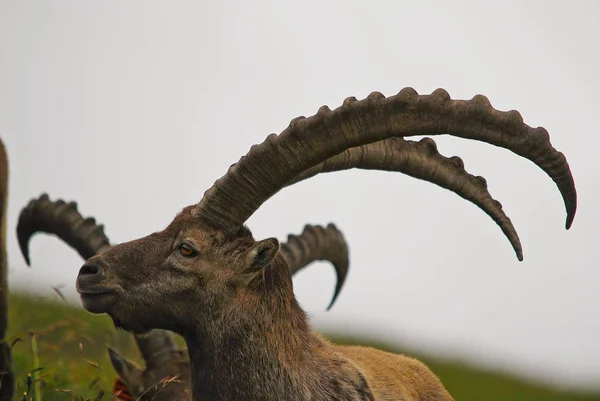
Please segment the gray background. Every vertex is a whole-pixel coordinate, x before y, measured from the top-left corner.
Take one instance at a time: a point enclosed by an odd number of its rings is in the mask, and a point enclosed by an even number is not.
[[[599,235],[597,134],[600,81],[600,6],[594,1],[551,2],[303,1],[160,2],[156,1],[0,1],[0,131],[10,157],[9,236],[10,285],[16,288],[53,294],[50,286],[58,286],[77,303],[74,281],[82,260],[52,237],[37,236],[32,245],[33,268],[27,268],[19,252],[14,230],[21,207],[45,190],[53,196],[78,201],[82,215],[96,215],[113,242],[127,241],[165,227],[181,208],[199,200],[206,189],[253,144],[284,129],[294,116],[314,114],[323,103],[336,108],[348,95],[363,98],[375,90],[391,96],[407,85],[424,94],[443,86],[456,99],[484,93],[498,110],[519,109],[528,125],[548,128],[553,145],[567,155],[579,192],[579,209],[571,232],[564,230],[565,211],[554,183],[530,162],[494,146],[447,137],[436,139],[443,155],[461,155],[469,172],[487,177],[491,193],[501,201],[521,236],[526,260],[520,264],[497,226],[480,210],[450,192],[396,173],[353,171],[323,175],[283,191],[266,203],[248,222],[257,238],[299,233],[305,223],[337,223],[351,245],[351,272],[345,289],[332,311],[324,312],[334,285],[333,269],[322,263],[295,278],[296,294],[318,328],[363,333],[437,353],[523,373],[534,378],[563,384],[589,386],[600,381],[600,290],[596,252]]]

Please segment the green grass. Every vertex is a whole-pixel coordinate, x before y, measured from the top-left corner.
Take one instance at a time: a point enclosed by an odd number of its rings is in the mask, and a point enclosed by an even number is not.
[[[36,397],[33,382],[27,399],[48,401],[89,399],[94,400],[104,391],[103,400],[109,400],[115,375],[108,359],[106,345],[111,344],[124,354],[140,361],[132,336],[122,331],[115,330],[111,321],[107,316],[92,315],[75,306],[68,305],[57,296],[55,301],[13,292],[10,297],[9,332],[8,339],[12,342],[16,341],[13,348],[13,364],[18,383],[18,389],[15,399],[20,401],[27,388],[27,375],[38,376],[41,398]],[[371,342],[373,346],[418,357],[434,371],[457,401],[600,401],[600,394],[580,394],[564,392],[525,382],[509,376],[427,357],[421,357],[409,351],[392,348],[385,344],[375,344]],[[366,344],[362,340],[329,335],[336,342],[342,344]],[[38,363],[41,369],[33,373]]]
[[[109,362],[106,347],[109,343],[138,360],[132,336],[122,331],[115,330],[111,321],[107,316],[94,316],[75,306],[68,305],[62,301],[51,301],[13,292],[9,301],[9,341],[16,342],[13,347],[13,367],[17,381],[18,392],[15,399],[22,400],[23,392],[27,391],[27,377],[35,368],[35,358],[33,354],[31,333],[35,333],[39,360],[39,385],[44,401],[81,399],[95,399],[104,390],[104,400],[109,400],[115,375]],[[28,399],[38,400],[34,391],[29,394]]]

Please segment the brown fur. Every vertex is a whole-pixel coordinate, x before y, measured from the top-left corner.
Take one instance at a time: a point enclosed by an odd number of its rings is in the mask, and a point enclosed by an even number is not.
[[[92,313],[108,313],[117,326],[135,332],[144,332],[154,328],[171,330],[182,335],[188,344],[192,374],[193,400],[367,400],[446,401],[452,399],[435,376],[423,365],[409,358],[367,348],[333,346],[311,330],[307,317],[295,299],[289,267],[280,252],[276,238],[256,242],[247,229],[241,229],[237,236],[228,236],[203,224],[201,220],[191,215],[191,206],[184,209],[165,230],[137,240],[115,246],[102,254],[89,259],[80,272],[77,283],[84,307]],[[198,255],[186,257],[179,252],[182,241],[192,247]]]

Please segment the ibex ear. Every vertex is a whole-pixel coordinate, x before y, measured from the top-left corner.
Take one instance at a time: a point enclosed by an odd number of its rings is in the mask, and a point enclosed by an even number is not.
[[[275,238],[269,238],[255,243],[247,250],[243,256],[245,260],[244,270],[233,279],[238,286],[247,287],[257,285],[262,281],[259,278],[263,277],[264,268],[268,266],[273,260],[279,251],[280,247],[279,241]]]
[[[136,386],[134,382],[136,378],[141,377],[141,373],[144,371],[140,367],[135,364],[122,356],[114,350],[112,348],[108,347],[109,354],[111,363],[117,374],[124,384],[128,387],[130,391],[136,390],[131,386]]]
[[[246,273],[257,272],[263,269],[271,263],[281,248],[279,242],[276,238],[268,238],[264,240],[256,242],[251,248],[246,251]]]

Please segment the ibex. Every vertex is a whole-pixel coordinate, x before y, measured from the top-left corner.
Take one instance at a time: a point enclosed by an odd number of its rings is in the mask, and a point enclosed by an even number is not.
[[[187,351],[178,349],[170,333],[162,330],[153,330],[147,335],[134,337],[146,365],[144,370],[109,347],[110,359],[119,377],[115,385],[114,392],[118,399],[123,398],[127,395],[137,400],[150,401],[191,400],[189,362]],[[17,235],[21,251],[28,265],[30,264],[29,251],[29,240],[38,232],[53,233],[74,249],[85,259],[104,252],[111,247],[102,225],[98,225],[94,218],[83,218],[78,211],[76,202],[51,201],[46,193],[37,199],[33,199],[21,211],[17,226]],[[326,260],[332,263],[336,271],[337,281],[335,292],[329,307],[333,305],[346,279],[349,265],[348,247],[342,233],[331,223],[326,227],[306,225],[301,235],[288,234],[288,242],[281,245],[281,252],[288,263],[293,275],[312,262],[319,260]]]
[[[8,162],[6,150],[3,142],[0,138],[0,230],[0,318],[0,400],[12,400],[14,389],[14,374],[12,368],[11,348],[6,338],[8,322],[8,263],[6,251],[6,220],[8,189]]]
[[[76,284],[84,308],[93,313],[107,313],[118,327],[137,333],[155,329],[171,330],[182,335],[186,342],[190,359],[193,400],[202,400],[452,400],[439,380],[426,366],[414,359],[366,347],[333,345],[312,331],[306,315],[297,302],[293,290],[290,269],[275,238],[256,241],[244,223],[269,198],[286,186],[321,172],[357,168],[395,170],[388,156],[402,147],[414,175],[432,177],[441,185],[472,197],[473,201],[493,215],[509,237],[520,260],[523,254],[514,229],[496,202],[487,195],[485,180],[456,173],[464,168],[459,158],[451,158],[441,168],[434,140],[427,139],[418,144],[391,138],[418,135],[446,134],[482,141],[508,149],[534,162],[555,181],[564,199],[567,212],[566,228],[570,227],[576,211],[576,189],[566,158],[552,147],[546,129],[528,127],[516,111],[502,112],[494,110],[485,96],[477,95],[471,101],[452,100],[446,91],[439,89],[428,95],[419,95],[410,87],[389,98],[374,92],[361,101],[349,97],[334,112],[323,105],[314,117],[294,119],[280,135],[271,134],[263,143],[255,146],[204,194],[199,203],[184,208],[165,229],[142,238],[117,245],[88,260],[80,269]]]

